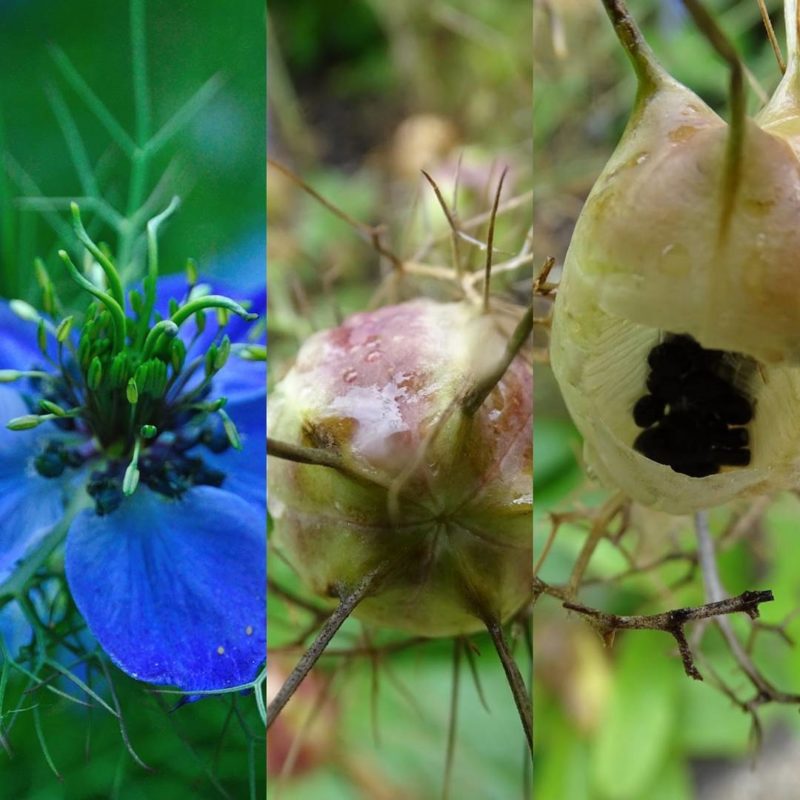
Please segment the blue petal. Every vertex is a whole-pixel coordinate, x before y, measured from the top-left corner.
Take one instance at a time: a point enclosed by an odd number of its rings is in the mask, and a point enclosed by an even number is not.
[[[266,392],[266,366],[261,362],[246,361],[234,353],[230,357],[226,365],[213,381],[213,397],[225,396],[232,402],[249,399],[258,395],[264,396]],[[211,286],[211,292],[229,297],[240,302],[247,301],[250,310],[260,316],[255,322],[248,322],[232,314],[223,332],[235,343],[266,342],[262,321],[266,312],[266,292],[264,288],[245,296],[231,287],[215,281]],[[211,344],[218,339],[221,332],[213,314],[207,314],[207,325],[203,333],[198,337],[194,318],[187,320],[181,327],[180,336],[187,345],[194,342],[187,355],[187,364],[199,355],[203,355]],[[168,312],[168,302],[171,297],[182,302],[187,292],[186,278],[182,275],[172,275],[159,279],[156,311],[164,317]],[[204,374],[201,367],[182,389],[182,393],[195,387],[202,381]],[[254,340],[250,333],[255,330],[261,332]]]
[[[36,325],[21,319],[11,311],[7,302],[0,300],[0,369],[13,369],[24,370],[36,367],[41,368],[44,361],[42,354],[37,345],[37,332]]]
[[[236,425],[242,441],[242,450],[237,450],[231,447],[219,455],[206,450],[202,454],[204,461],[213,467],[221,470],[227,475],[222,488],[243,498],[260,510],[263,519],[266,515],[266,408],[265,399],[263,394],[245,402],[227,405],[227,411]]]
[[[226,397],[228,401],[227,410],[231,415],[233,406],[256,398],[260,398],[262,410],[265,410],[266,396],[266,363],[262,361],[248,361],[232,353],[225,367],[213,378],[213,397]]]
[[[40,439],[45,435],[41,429],[13,432],[6,429],[4,422],[29,412],[20,396],[7,386],[0,386],[0,582],[5,580],[28,551],[40,541],[61,518],[64,511],[62,481],[40,477],[32,465],[32,459],[40,451]]]
[[[67,538],[66,571],[72,594],[92,633],[119,667],[134,677],[147,682],[175,685],[188,691],[217,690],[252,681],[265,655],[265,517],[245,501],[224,490],[208,487],[195,487],[178,500],[171,500],[142,487],[112,515],[101,517],[88,510],[77,517]]]

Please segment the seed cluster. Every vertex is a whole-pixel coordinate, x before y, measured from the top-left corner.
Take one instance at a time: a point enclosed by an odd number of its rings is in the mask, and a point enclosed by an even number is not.
[[[693,477],[703,477],[718,473],[721,466],[746,467],[750,462],[749,435],[746,426],[753,418],[753,406],[725,375],[724,352],[704,348],[689,335],[669,335],[667,339],[652,349],[648,357],[650,372],[646,384],[649,393],[639,399],[633,407],[633,417],[636,424],[644,429],[635,439],[634,448],[648,458],[671,467],[674,471]]]

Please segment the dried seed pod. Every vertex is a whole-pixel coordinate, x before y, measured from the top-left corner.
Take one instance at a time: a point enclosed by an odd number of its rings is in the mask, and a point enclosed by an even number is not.
[[[531,592],[531,457],[532,373],[523,356],[517,356],[478,410],[470,414],[463,405],[466,391],[494,368],[507,343],[492,319],[468,303],[442,304],[420,300],[352,316],[338,328],[316,334],[303,345],[294,366],[269,399],[269,437],[328,454],[335,468],[271,459],[269,470],[269,504],[275,523],[273,543],[319,596],[340,597],[378,567],[382,573],[376,589],[357,606],[354,615],[367,621],[427,636],[463,634],[483,628],[487,620],[504,621],[523,606]]]
[[[603,1],[636,70],[640,86],[632,115],[620,143],[586,201],[571,242],[554,311],[551,350],[553,368],[570,411],[584,437],[587,464],[606,483],[618,486],[640,501],[678,514],[720,504],[746,491],[761,492],[792,485],[800,475],[800,237],[800,68],[797,50],[797,3],[789,0],[786,7],[790,59],[787,71],[775,94],[755,120],[745,119],[740,66],[710,21],[698,16],[714,44],[733,65],[732,118],[729,126],[696,95],[670,77],[656,61],[620,0]],[[667,405],[667,412],[689,409],[727,427],[746,424],[750,450],[720,446],[693,454],[662,452],[675,433],[642,435],[642,422],[653,422],[641,399],[650,393]],[[651,446],[660,451],[657,458],[644,455]],[[697,3],[686,4],[698,15]]]

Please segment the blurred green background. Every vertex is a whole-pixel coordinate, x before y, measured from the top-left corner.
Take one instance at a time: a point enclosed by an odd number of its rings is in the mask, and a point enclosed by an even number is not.
[[[148,61],[153,131],[157,131],[215,75],[219,86],[157,156],[149,172],[148,189],[153,188],[171,163],[165,195],[180,194],[183,206],[171,222],[161,248],[165,272],[182,269],[187,257],[195,257],[202,272],[259,285],[264,281],[265,60],[264,7],[255,0],[246,0],[229,7],[213,2],[150,0],[146,5]],[[17,294],[35,299],[29,272],[34,256],[51,257],[57,239],[41,214],[20,205],[19,195],[81,196],[80,183],[48,96],[54,89],[62,95],[83,138],[103,195],[123,212],[127,201],[129,166],[127,159],[56,67],[51,47],[59,47],[124,129],[134,136],[133,76],[128,4],[85,0],[67,4],[36,0],[18,0],[1,4],[2,24],[0,32],[0,131],[6,164],[0,189],[2,228],[0,287],[6,296]],[[56,281],[61,272],[52,258],[47,262]],[[102,237],[107,229],[97,224],[97,234]]]
[[[386,224],[385,242],[401,257],[449,267],[452,263],[446,222],[419,170],[428,169],[451,202],[459,155],[463,159],[459,214],[462,220],[487,209],[503,163],[510,166],[504,197],[518,201],[498,222],[495,245],[506,255],[523,247],[530,225],[531,116],[531,0],[445,2],[352,0],[332,5],[311,1],[270,0],[269,7],[269,154],[362,224]],[[365,651],[361,624],[351,619],[330,646],[340,654],[324,656],[299,695],[291,701],[269,734],[269,798],[279,800],[319,797],[334,800],[424,800],[443,796],[453,673],[453,643],[449,640],[420,642],[398,649],[406,637],[394,631],[368,631],[375,653]],[[287,371],[302,341],[316,329],[332,326],[345,315],[378,303],[424,295],[446,300],[456,294],[441,281],[408,280],[394,295],[375,295],[389,268],[366,241],[277,170],[268,171],[268,257],[270,380],[273,384]],[[488,636],[475,636],[477,670],[489,710],[482,706],[466,661],[462,658],[454,764],[449,784],[451,798],[529,798],[525,775],[524,737],[512,698]],[[280,557],[271,555],[269,609],[270,664],[269,685],[276,692],[302,651],[295,641],[320,626],[311,613],[275,590],[277,586],[306,601],[309,596]],[[499,276],[492,287],[509,302],[528,302],[531,270],[530,265],[511,276]],[[516,630],[515,652],[523,674],[530,668],[525,637]],[[470,231],[485,239],[485,222]],[[472,252],[471,267],[480,263]]]
[[[761,707],[763,746],[759,749],[753,720],[732,702],[716,684],[718,677],[744,699],[755,692],[733,661],[716,628],[708,628],[700,640],[687,628],[705,682],[687,678],[671,638],[661,632],[622,632],[608,650],[592,629],[550,597],[542,597],[534,608],[536,742],[534,796],[543,800],[637,800],[644,797],[674,800],[797,796],[799,719],[795,705]],[[633,73],[598,0],[561,0],[537,3],[534,44],[534,223],[537,254],[555,257],[557,277],[581,205],[621,135],[636,91]],[[796,534],[800,518],[796,496],[775,498],[755,505],[746,500],[716,511],[711,518],[724,586],[732,596],[748,589],[773,588],[777,600],[762,607],[762,628],[738,618],[732,622],[742,640],[752,645],[754,662],[775,685],[788,692],[800,692],[800,653],[794,643],[800,635],[800,542]],[[630,571],[631,563],[609,541],[603,541],[592,559],[581,601],[602,610],[621,614],[652,613],[705,602],[702,579],[693,559],[695,543],[691,519],[664,515],[635,506],[631,513],[631,531],[620,540],[636,564],[652,564],[650,569]],[[586,515],[611,496],[587,482],[580,466],[581,445],[546,361],[547,333],[544,325],[535,332],[539,359],[535,366],[535,553],[541,554],[558,513],[577,512],[563,523],[539,575],[555,585],[566,582],[588,530]],[[725,117],[728,71],[677,1],[630,0],[629,7],[662,63]],[[705,4],[732,39],[755,80],[769,94],[781,76],[754,0],[709,0]],[[780,42],[784,42],[781,2],[767,2]],[[762,104],[751,82],[747,107],[752,114]],[[744,532],[733,526],[747,513]],[[542,301],[539,313],[546,316],[549,303]]]
[[[212,276],[242,289],[263,286],[265,278],[265,11],[257,0],[225,4],[204,0],[147,0],[146,31],[153,132],[159,130],[211,78],[215,87],[155,159],[147,177],[147,194],[163,178],[161,209],[173,194],[181,195],[182,204],[161,235],[161,263],[164,273],[183,270],[187,257],[196,258],[201,276]],[[6,0],[0,3],[0,277],[0,295],[42,302],[33,274],[33,259],[40,255],[68,300],[75,296],[54,255],[58,247],[70,246],[26,197],[78,198],[83,192],[49,96],[55,91],[64,101],[85,144],[91,170],[105,199],[124,211],[130,173],[127,159],[55,64],[50,46],[58,46],[124,129],[135,136],[129,3],[86,0],[60,4],[51,0]],[[252,695],[213,697],[178,707],[178,695],[157,695],[111,668],[129,743],[150,769],[140,767],[126,750],[119,723],[99,706],[90,710],[42,689],[22,695],[23,676],[2,670],[3,707],[0,716],[0,797],[25,800],[126,798],[230,798],[264,797],[264,732]],[[84,218],[93,234],[117,247],[114,233],[85,206]],[[143,268],[142,249],[138,249],[130,278]],[[68,220],[62,202],[55,219]]]

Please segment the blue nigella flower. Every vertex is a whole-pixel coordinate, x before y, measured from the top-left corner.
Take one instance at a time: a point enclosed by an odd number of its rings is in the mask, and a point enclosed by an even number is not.
[[[74,279],[96,298],[78,331],[68,318],[57,325],[24,304],[0,302],[0,415],[10,430],[0,429],[0,596],[19,568],[34,560],[63,525],[65,536],[65,571],[71,593],[92,634],[119,668],[142,681],[174,685],[189,692],[224,689],[251,682],[265,657],[265,364],[258,317],[266,309],[263,291],[239,304],[217,289],[174,277],[158,278],[155,242],[151,240],[150,269],[141,288],[125,295],[113,263],[86,235],[74,208],[76,230],[105,273],[107,288],[98,288],[79,273],[64,252],[61,256]]]

